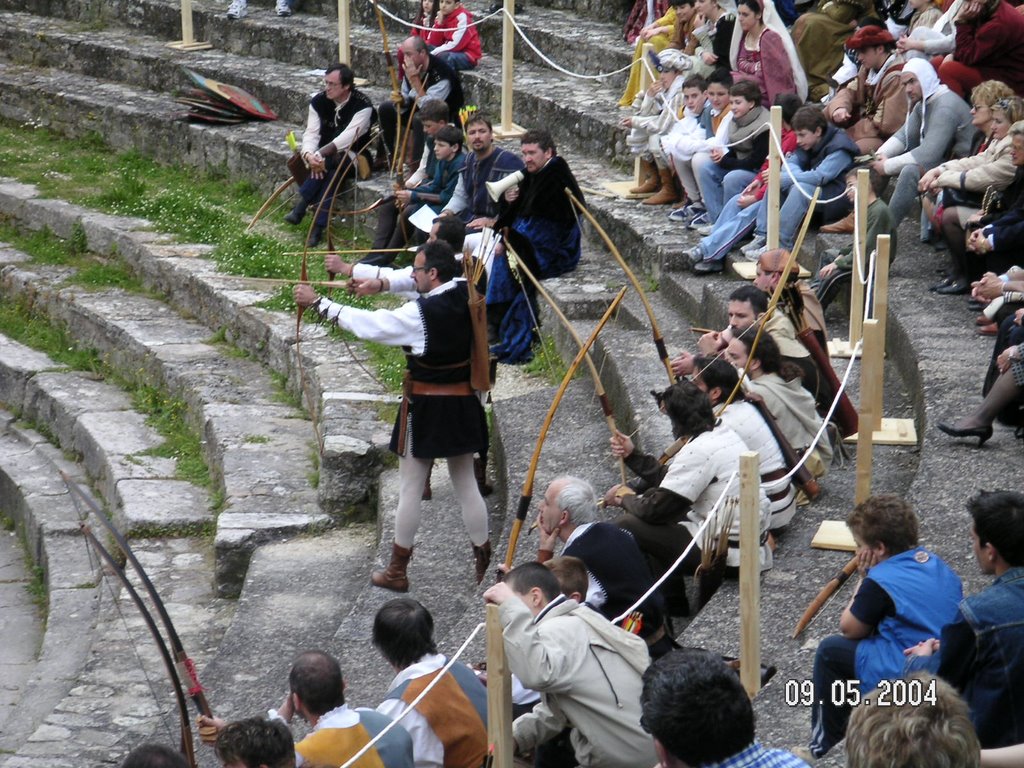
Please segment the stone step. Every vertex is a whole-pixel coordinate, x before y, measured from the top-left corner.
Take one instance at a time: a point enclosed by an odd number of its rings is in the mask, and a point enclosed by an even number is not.
[[[562,142],[599,157],[629,159],[624,143],[625,133],[618,125],[617,103],[621,90],[621,79],[613,84],[572,78],[535,63],[524,63],[516,67],[515,121],[524,126],[567,126],[560,137]],[[336,27],[324,19],[310,20],[319,31],[315,36],[287,26],[287,21],[274,16],[258,21],[247,19],[240,24],[223,24],[224,19],[210,20],[210,29],[204,29],[203,15],[197,11],[196,30],[200,37],[206,32],[218,49],[241,55],[258,56],[307,66],[310,61],[330,61],[336,57]],[[123,21],[165,41],[180,31],[180,6],[167,0],[144,0],[141,10],[121,15]],[[500,99],[500,57],[486,57],[476,69],[462,74],[468,102],[480,105],[493,114],[497,112]],[[379,51],[379,33],[373,28],[353,28],[351,62],[357,73],[384,88],[388,82]],[[609,49],[600,53],[601,66],[615,69],[629,63],[628,54]],[[570,17],[552,25],[556,33],[551,43],[564,49],[567,29],[580,26]],[[48,6],[47,13],[82,21],[76,14],[77,5],[64,9]],[[217,53],[204,51],[196,61],[206,66],[217,59]],[[0,1],[0,8],[41,12],[33,7],[7,6]],[[238,70],[228,67],[221,76],[226,79],[235,76]],[[126,40],[122,33],[120,47],[130,45],[131,35]],[[262,96],[262,87],[252,82],[255,94]],[[296,91],[303,97],[309,89],[301,85]],[[176,54],[174,61],[187,60],[188,55]],[[581,65],[570,61],[567,68],[572,71]],[[575,36],[585,36],[586,30],[576,28]],[[299,83],[308,83],[309,77],[302,77]],[[157,81],[146,88],[160,86]]]
[[[310,461],[311,426],[290,407],[276,404],[277,394],[259,363],[230,356],[207,340],[211,330],[195,322],[184,320],[159,301],[121,291],[86,292],[59,287],[66,272],[43,268],[32,271],[9,265],[3,272],[3,290],[8,301],[31,295],[35,308],[70,330],[81,345],[98,350],[106,361],[130,380],[154,386],[186,401],[189,419],[201,433],[214,487],[224,498],[224,508],[217,517],[218,581],[226,595],[238,590],[252,549],[263,539],[328,523],[317,507],[316,493],[308,484],[314,468]],[[211,520],[207,494],[181,480],[155,491],[136,478],[173,478],[174,461],[148,458],[142,453],[164,441],[144,425],[144,417],[129,411],[116,412],[116,420],[72,388],[70,401],[87,403],[76,417],[72,435],[58,435],[64,447],[80,452],[104,494],[124,512],[129,528],[161,527],[163,504],[184,502],[191,513],[183,522],[202,524]],[[56,408],[44,402],[38,410],[43,419]],[[169,513],[171,526],[184,524],[178,513]],[[92,443],[78,433],[99,433],[101,438]]]
[[[378,412],[382,404],[395,401],[393,395],[381,391],[379,383],[368,375],[369,357],[359,343],[346,346],[349,356],[338,357],[336,342],[328,340],[325,328],[307,323],[303,327],[301,348],[297,344],[294,315],[266,310],[259,304],[275,295],[269,288],[255,288],[217,273],[215,265],[204,257],[210,246],[168,244],[167,238],[150,231],[147,221],[101,214],[59,201],[37,198],[34,186],[0,182],[0,211],[21,221],[27,229],[46,228],[66,239],[79,227],[90,251],[125,261],[148,288],[166,296],[172,305],[205,325],[209,335],[216,331],[257,360],[261,360],[288,381],[289,389],[300,396],[319,416],[319,432],[322,438],[318,495],[319,506],[333,516],[358,517],[365,514],[374,492],[364,479],[379,473],[380,451],[390,439],[390,425],[381,423]],[[315,436],[311,427],[304,429],[310,440]]]

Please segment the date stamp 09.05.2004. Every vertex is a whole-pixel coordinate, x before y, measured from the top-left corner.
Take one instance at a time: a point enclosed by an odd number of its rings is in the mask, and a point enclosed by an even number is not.
[[[862,703],[866,706],[891,707],[936,705],[936,686],[934,678],[927,680],[912,678],[913,679],[880,680],[878,687],[868,695],[861,695],[860,680],[837,680],[830,685],[828,689],[817,695],[813,681],[792,679],[786,681],[784,685],[785,705],[792,707],[808,707],[815,704],[822,705],[830,704],[837,707],[856,706]]]

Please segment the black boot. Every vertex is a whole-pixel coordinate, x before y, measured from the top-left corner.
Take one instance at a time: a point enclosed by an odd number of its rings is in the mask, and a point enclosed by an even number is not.
[[[324,228],[317,225],[314,225],[310,231],[306,243],[307,247],[314,248],[320,244],[324,233]]]
[[[300,224],[305,215],[308,205],[305,200],[300,197],[298,202],[293,208],[283,219],[288,223],[294,225]]]

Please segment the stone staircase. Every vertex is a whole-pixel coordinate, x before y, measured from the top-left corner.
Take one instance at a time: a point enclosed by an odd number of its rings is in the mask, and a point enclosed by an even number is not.
[[[383,395],[320,329],[305,329],[300,351],[295,349],[293,317],[256,306],[268,294],[219,279],[202,246],[175,243],[134,222],[39,198],[22,184],[0,185],[0,214],[28,230],[44,226],[66,238],[77,221],[95,253],[121,257],[165,303],[128,295],[78,295],[57,284],[60,276],[5,258],[3,302],[29,290],[117,364],[181,395],[206,439],[206,453],[226,506],[217,517],[215,542],[182,538],[139,542],[168,564],[182,547],[206,564],[194,569],[196,602],[218,617],[209,625],[192,615],[207,692],[219,715],[241,717],[278,705],[290,657],[306,647],[323,647],[341,657],[353,704],[374,705],[391,676],[368,642],[373,611],[393,595],[369,588],[366,572],[389,552],[397,481],[378,454],[390,428],[375,416]],[[243,22],[226,21],[221,4],[195,3],[196,37],[214,43],[214,50],[186,55],[162,46],[180,35],[177,5],[159,0],[96,2],[0,0],[0,116],[80,137],[99,133],[115,151],[130,147],[159,159],[246,180],[269,192],[283,173],[285,131],[302,127],[306,94],[318,86],[309,69],[337,56],[332,3],[309,0],[304,13],[278,20],[268,0],[253,2]],[[916,449],[876,448],[875,488],[905,493],[920,509],[925,543],[943,554],[974,587],[980,583],[970,557],[963,501],[975,488],[1004,486],[1002,465],[1020,459],[1005,429],[982,454],[935,433],[934,421],[971,405],[988,349],[975,340],[959,302],[921,293],[935,260],[906,226],[891,281],[886,415],[914,417],[922,441]],[[52,691],[24,731],[4,736],[5,768],[117,762],[144,733],[171,742],[153,705],[123,733],[113,725],[149,700],[139,685],[122,697],[97,687],[131,665],[120,656],[105,657],[118,624],[111,605],[92,606],[101,590],[61,589],[93,581],[88,563],[47,555],[35,545],[31,551],[47,568],[52,602],[46,642],[55,646],[59,601],[88,594],[64,656],[63,689]],[[781,539],[775,568],[763,578],[762,627],[765,661],[778,666],[780,675],[757,699],[759,737],[771,745],[794,746],[807,738],[809,712],[784,706],[782,680],[809,678],[813,645],[835,625],[842,601],[832,603],[801,642],[788,640],[789,630],[815,591],[846,557],[807,548],[819,520],[845,517],[853,497],[853,472],[833,469],[821,499],[797,518]],[[615,107],[622,76],[603,83],[574,80],[552,70],[517,42],[515,122],[550,127],[584,188],[626,178],[623,138]],[[701,280],[672,267],[693,236],[664,221],[664,210],[590,195],[587,204],[645,280],[669,348],[689,346],[691,325],[721,325],[733,279]],[[124,525],[154,509],[120,490],[136,479],[104,468],[117,462],[116,440],[91,457],[74,439],[115,408],[92,409],[100,383],[63,371],[19,348],[15,367],[5,345],[0,360],[0,402],[19,409],[45,386],[66,396],[32,413],[62,447],[84,456],[74,474],[91,482]],[[468,544],[440,465],[410,572],[413,594],[434,611],[441,651],[452,653],[482,617]],[[668,440],[668,423],[659,417],[647,392],[666,383],[639,300],[631,295],[594,350],[619,426],[645,450],[658,451]],[[629,63],[615,8],[582,2],[570,8],[531,4],[520,22],[538,46],[566,68],[581,72],[608,71]],[[618,480],[606,448],[607,432],[588,381],[572,385],[543,450],[534,499],[554,476],[570,470],[603,489]],[[533,387],[494,402],[496,493],[491,502],[492,537],[499,558],[551,388]],[[183,85],[182,66],[249,89],[282,116],[280,122],[215,129],[176,122],[170,91]],[[625,278],[590,231],[579,270],[547,285],[584,337]],[[679,640],[733,654],[738,651],[738,590],[729,581]],[[299,392],[299,353],[325,441],[318,489],[309,486],[311,424],[268,399],[270,370]],[[371,7],[354,7],[352,64],[376,99],[385,99],[387,84]],[[465,77],[469,101],[496,113],[500,62],[491,55]],[[73,699],[75,680],[104,701],[104,734],[86,749],[92,719],[68,714],[95,711]],[[366,503],[369,496],[379,510],[376,527],[357,523],[321,534],[318,526]],[[81,548],[74,517],[55,522],[54,547]],[[33,496],[26,474],[6,473],[2,500]],[[15,517],[31,543],[48,510],[39,506]],[[549,312],[542,319],[566,357],[575,351]],[[223,336],[253,359],[227,358],[211,338],[223,328]],[[498,51],[499,20],[482,25],[486,50]],[[373,200],[387,184],[376,178],[360,191]],[[523,536],[517,560],[532,558],[535,541]],[[168,567],[160,586],[175,590],[178,568]],[[56,453],[41,437],[30,437],[34,450]],[[411,19],[412,2],[389,9]],[[69,502],[58,486],[50,494],[66,508]],[[18,452],[0,454],[5,471]],[[479,639],[469,651],[473,659],[484,653]],[[214,596],[238,593],[230,605]]]

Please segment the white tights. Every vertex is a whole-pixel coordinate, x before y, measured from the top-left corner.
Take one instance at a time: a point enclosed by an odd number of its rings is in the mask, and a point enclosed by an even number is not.
[[[395,526],[395,541],[400,547],[411,548],[421,520],[422,510],[422,492],[433,460],[411,457],[399,457],[400,491]],[[471,453],[447,458],[448,470],[456,497],[461,507],[463,520],[473,544],[479,546],[488,540],[488,523],[486,506],[478,488],[474,472],[473,457]]]

